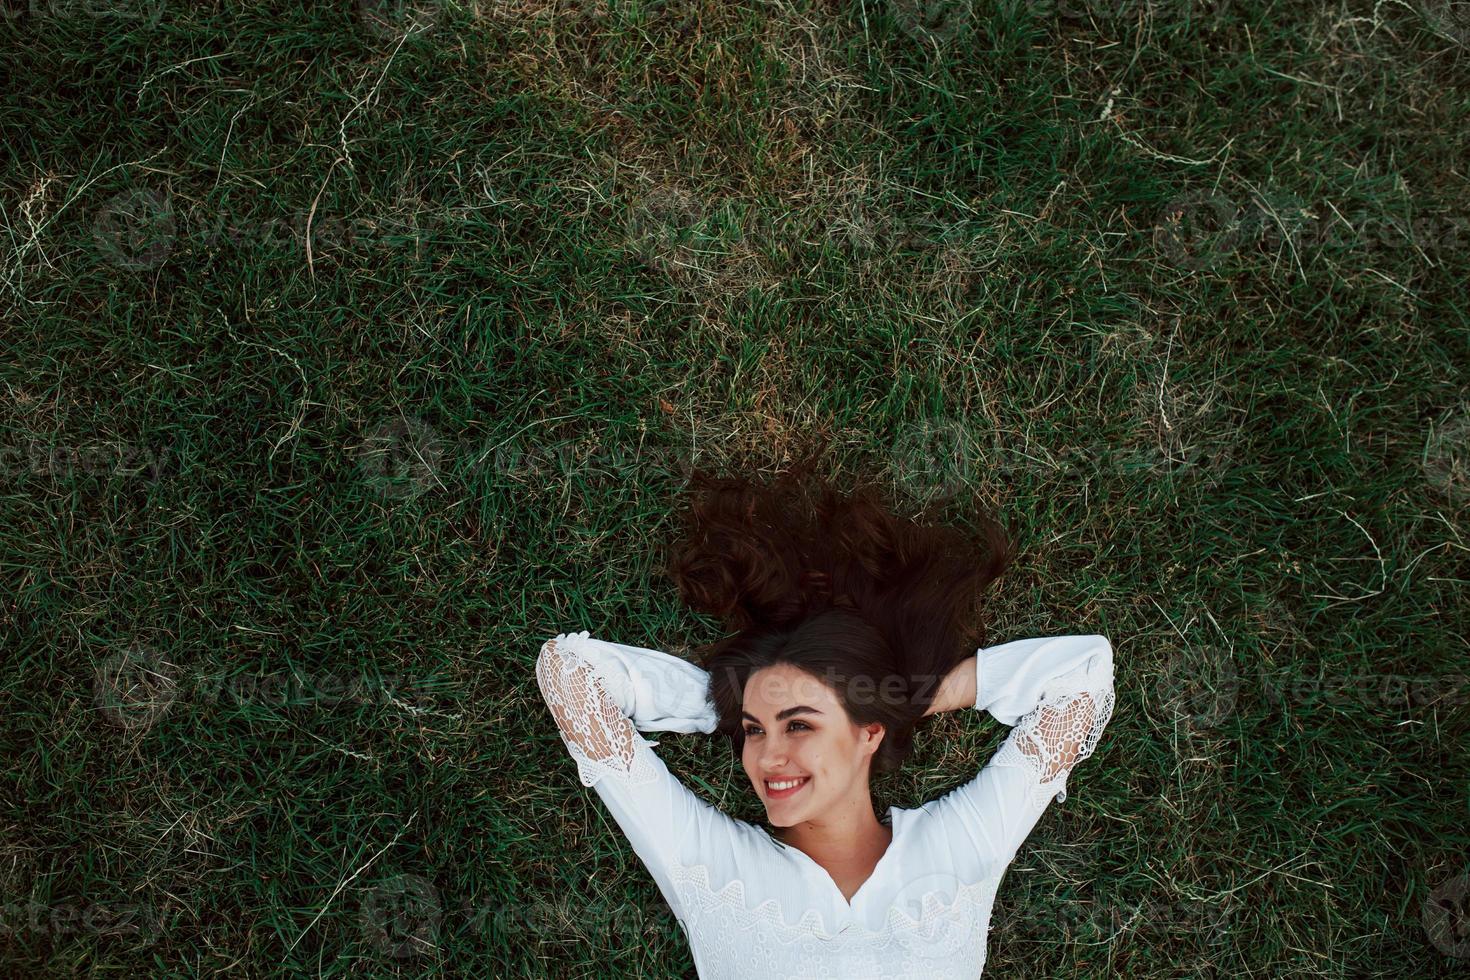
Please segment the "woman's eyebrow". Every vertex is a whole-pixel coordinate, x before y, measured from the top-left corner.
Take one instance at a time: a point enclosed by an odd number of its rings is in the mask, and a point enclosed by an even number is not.
[[[777,713],[776,720],[781,721],[793,715],[804,712],[820,715],[824,713],[810,706],[804,705],[799,705],[784,709]],[[752,721],[759,723],[759,719],[748,712],[742,711],[743,717]]]

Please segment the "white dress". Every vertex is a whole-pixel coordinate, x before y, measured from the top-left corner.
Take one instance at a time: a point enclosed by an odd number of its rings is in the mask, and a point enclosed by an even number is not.
[[[559,635],[543,645],[537,664],[538,682],[584,785],[594,788],[643,861],[685,932],[700,980],[826,980],[976,978],[982,973],[992,905],[1001,877],[1051,799],[1063,800],[1070,767],[1093,752],[1114,703],[1112,645],[1100,634],[1017,640],[977,650],[977,711],[985,710],[1013,731],[975,779],[915,809],[890,806],[883,821],[892,828],[891,844],[849,903],[826,870],[802,851],[779,842],[761,827],[731,817],[697,796],[671,773],[640,732],[714,732],[716,719],[703,668],[667,653],[593,638],[586,631]]]

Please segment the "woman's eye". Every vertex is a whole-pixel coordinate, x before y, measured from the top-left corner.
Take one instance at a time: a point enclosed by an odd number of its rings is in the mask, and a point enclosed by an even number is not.
[[[760,733],[760,728],[750,727],[745,727],[745,734],[748,736],[753,736]],[[805,729],[811,728],[803,722],[797,721],[790,722],[789,730],[794,729],[795,725]]]

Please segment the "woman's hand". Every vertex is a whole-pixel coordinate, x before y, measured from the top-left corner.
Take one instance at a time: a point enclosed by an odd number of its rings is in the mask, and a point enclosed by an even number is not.
[[[939,713],[974,706],[977,700],[976,679],[976,655],[971,655],[954,666],[942,681],[933,701],[925,713],[925,717]]]

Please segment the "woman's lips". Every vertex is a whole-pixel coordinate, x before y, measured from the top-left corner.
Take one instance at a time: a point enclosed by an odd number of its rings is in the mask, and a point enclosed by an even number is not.
[[[773,800],[785,799],[799,792],[805,788],[810,781],[810,777],[805,777],[799,785],[783,790],[775,790],[770,788],[768,783],[766,787],[767,793],[767,798]]]

